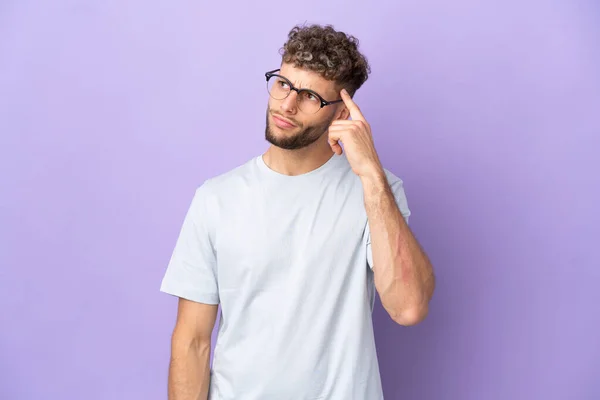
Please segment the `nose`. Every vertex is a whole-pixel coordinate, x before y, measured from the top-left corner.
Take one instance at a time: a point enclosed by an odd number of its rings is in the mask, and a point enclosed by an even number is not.
[[[295,96],[299,95],[294,91],[292,90],[290,94],[281,102],[281,109],[287,113],[295,113],[297,109],[297,97]]]

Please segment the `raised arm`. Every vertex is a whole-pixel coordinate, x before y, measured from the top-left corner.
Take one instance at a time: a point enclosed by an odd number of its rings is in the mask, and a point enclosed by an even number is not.
[[[210,362],[211,334],[215,323],[218,307],[217,305],[204,304],[180,298],[179,300],[177,318],[171,341],[171,356],[169,368],[168,387],[168,400],[207,400],[210,382]]]
[[[383,305],[393,320],[402,325],[413,325],[423,320],[428,312],[428,305],[435,287],[435,279],[431,263],[409,228],[398,206],[394,195],[387,181],[387,177],[375,148],[370,126],[357,106],[346,91],[342,89],[341,96],[352,120],[335,120],[329,128],[329,144],[334,152],[341,155],[342,149],[338,142],[343,143],[347,158],[353,170],[361,179],[364,191],[365,206],[370,230],[370,245],[375,284]]]

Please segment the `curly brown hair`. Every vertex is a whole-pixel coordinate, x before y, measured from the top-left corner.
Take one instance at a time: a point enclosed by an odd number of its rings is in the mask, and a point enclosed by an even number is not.
[[[351,96],[361,87],[368,78],[370,67],[366,57],[358,51],[359,40],[353,36],[335,30],[331,25],[324,26],[313,24],[303,26],[299,25],[292,28],[288,35],[288,40],[280,50],[282,57],[282,62],[291,64],[298,68],[302,68],[316,72],[325,79],[336,82],[339,86],[346,89]]]

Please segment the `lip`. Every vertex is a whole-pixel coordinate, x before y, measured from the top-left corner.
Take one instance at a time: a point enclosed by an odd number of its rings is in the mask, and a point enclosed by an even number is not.
[[[274,122],[279,128],[286,129],[290,129],[296,127],[296,125],[289,121],[281,117],[274,115],[272,115]]]

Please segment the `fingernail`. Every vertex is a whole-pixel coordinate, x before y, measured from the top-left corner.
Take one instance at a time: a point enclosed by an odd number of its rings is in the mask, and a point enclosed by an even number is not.
[[[344,94],[348,94],[347,90],[346,89],[342,89],[342,91]]]

